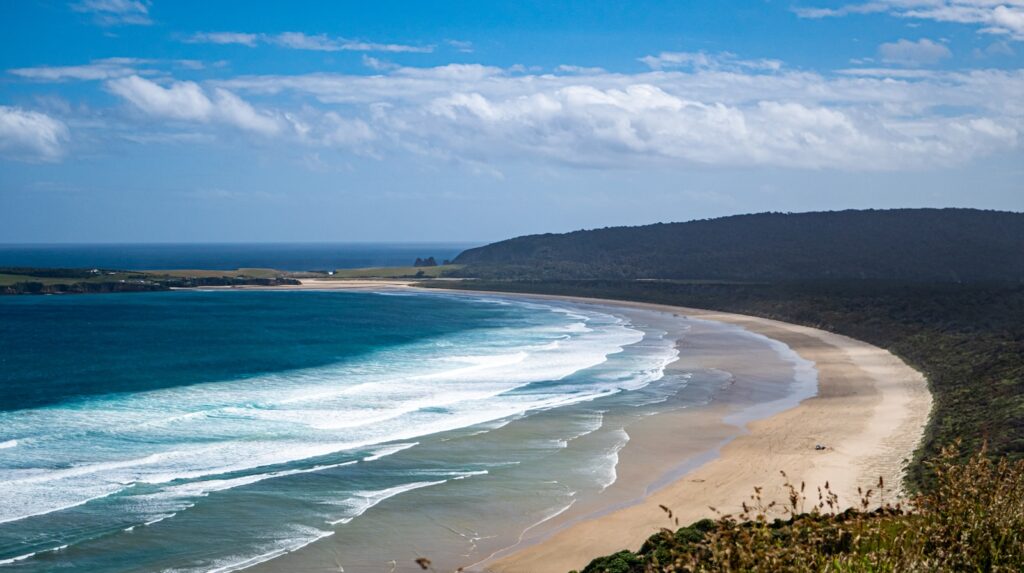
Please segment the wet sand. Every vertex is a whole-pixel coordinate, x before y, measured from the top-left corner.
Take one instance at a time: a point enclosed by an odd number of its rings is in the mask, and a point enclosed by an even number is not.
[[[811,328],[749,316],[671,306],[604,300],[509,293],[517,298],[559,299],[577,303],[654,310],[738,327],[783,343],[816,367],[818,394],[797,403],[759,413],[755,407],[766,396],[778,396],[778,390],[759,393],[755,380],[757,364],[748,364],[747,382],[717,392],[710,407],[669,412],[646,418],[628,427],[629,443],[620,451],[616,484],[586,507],[576,507],[524,533],[519,543],[471,566],[470,570],[510,573],[563,573],[584,567],[591,559],[625,549],[636,549],[660,527],[675,527],[659,505],[670,507],[682,525],[721,513],[736,513],[756,486],[763,486],[766,500],[785,500],[781,470],[795,483],[807,482],[809,493],[828,481],[843,506],[858,505],[857,486],[873,487],[881,476],[887,485],[886,498],[897,497],[905,467],[921,438],[932,405],[925,377],[886,351],[857,340]],[[376,280],[328,281],[304,281],[301,289],[402,289],[414,287],[406,281]],[[680,347],[680,359],[665,371],[716,367],[716,357],[703,352],[688,353]],[[735,355],[718,357],[730,372],[738,368]],[[684,344],[700,344],[701,335],[684,339]],[[687,360],[689,355],[701,357],[699,363]]]
[[[828,481],[844,507],[858,504],[857,486],[873,487],[881,475],[889,489],[887,497],[896,496],[908,460],[919,443],[931,408],[931,397],[924,377],[889,352],[857,340],[811,328],[742,315],[659,305],[600,301],[606,303],[673,312],[696,318],[728,323],[785,343],[804,359],[814,362],[818,371],[818,394],[793,408],[764,419],[745,424],[747,433],[722,446],[717,456],[632,505],[573,525],[539,541],[481,565],[484,570],[506,573],[565,572],[585,566],[592,558],[625,549],[638,549],[645,539],[662,527],[674,527],[658,505],[670,507],[682,524],[717,515],[711,507],[722,513],[737,513],[755,486],[764,486],[766,500],[785,500],[780,471],[785,471],[794,483],[807,482],[809,492]],[[640,450],[644,444],[668,441],[682,428],[672,415],[656,416],[630,429],[630,446]],[[620,465],[631,464],[624,454]],[[714,441],[714,435],[695,438]],[[815,450],[817,444],[826,446],[825,450]]]

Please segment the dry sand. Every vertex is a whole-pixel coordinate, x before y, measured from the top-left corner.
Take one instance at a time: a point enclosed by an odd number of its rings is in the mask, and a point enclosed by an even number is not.
[[[755,485],[765,486],[765,499],[785,500],[779,470],[785,471],[794,483],[807,482],[809,501],[816,501],[816,487],[828,481],[843,505],[858,505],[857,487],[872,488],[882,476],[892,500],[907,463],[920,440],[931,408],[931,397],[924,377],[887,351],[844,336],[782,322],[734,314],[660,305],[603,301],[608,303],[673,312],[691,317],[734,324],[785,343],[806,360],[816,363],[819,384],[818,395],[785,412],[748,424],[748,432],[723,447],[719,456],[632,506],[573,525],[540,542],[485,564],[485,570],[504,573],[563,573],[584,567],[592,558],[625,549],[638,550],[644,540],[660,528],[673,526],[659,505],[670,507],[683,525],[715,514],[711,506],[723,513],[738,513],[740,504],[750,496]],[[631,435],[631,441],[672,439],[662,435]],[[826,450],[815,451],[816,444],[826,445]]]
[[[828,482],[844,507],[859,504],[858,487],[871,488],[883,477],[889,500],[898,495],[905,468],[920,440],[931,409],[931,398],[925,377],[888,352],[858,340],[812,328],[743,315],[670,306],[606,300],[507,293],[514,296],[557,299],[650,309],[732,324],[785,343],[803,358],[814,363],[818,371],[818,393],[790,410],[747,424],[747,432],[726,444],[714,458],[630,506],[566,526],[546,537],[473,567],[496,573],[562,573],[582,568],[594,558],[624,549],[635,550],[660,527],[673,527],[660,505],[671,508],[681,524],[689,523],[719,513],[738,513],[742,502],[748,499],[755,486],[764,486],[764,499],[785,501],[780,470],[785,471],[793,483],[807,482],[808,502],[817,501],[816,487]],[[631,433],[630,448],[643,450],[672,439],[672,416],[655,416],[660,420]],[[295,288],[334,289],[411,288],[408,281],[379,280],[325,281],[313,280]],[[642,467],[620,468],[620,480],[632,475],[651,480]],[[705,439],[711,445],[719,436],[680,436],[680,441]],[[817,443],[827,447],[816,451]]]

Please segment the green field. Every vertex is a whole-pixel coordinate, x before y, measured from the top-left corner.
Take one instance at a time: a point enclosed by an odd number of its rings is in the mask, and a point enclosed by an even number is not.
[[[421,278],[438,278],[444,273],[462,268],[462,265],[439,265],[430,267],[376,267],[353,269],[342,269],[336,270],[334,275],[326,278],[337,279],[374,278],[408,278],[415,277],[422,271]]]
[[[266,268],[243,268],[232,270],[213,270],[191,269],[130,271],[75,269],[0,268],[0,288],[6,289],[6,294],[53,292],[111,292],[129,290],[159,290],[167,288],[240,284],[266,284],[270,281],[276,284],[307,278],[328,279],[392,279],[437,278],[449,272],[459,269],[462,265],[441,265],[428,267],[383,267],[336,270],[333,275],[322,272],[292,272]]]
[[[29,274],[20,274],[0,273],[0,286],[7,286],[19,283],[32,282],[50,285],[80,283],[93,283],[114,282],[122,280],[137,280],[150,278],[142,273],[120,272],[114,272],[110,274],[104,273],[92,276],[79,278],[75,277],[55,277],[37,276]]]
[[[212,270],[190,269],[166,270],[153,270],[141,271],[148,275],[155,277],[194,278],[242,277],[259,278],[271,278],[283,276],[305,275],[314,276],[309,273],[291,273],[268,268],[241,268],[234,270]]]

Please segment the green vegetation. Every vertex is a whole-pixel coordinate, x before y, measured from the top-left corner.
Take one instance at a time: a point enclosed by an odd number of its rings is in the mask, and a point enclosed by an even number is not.
[[[0,268],[0,294],[57,294],[156,291],[199,286],[275,285],[298,284],[297,280],[285,273],[268,269],[241,269],[234,271],[125,271],[98,269]]]
[[[266,268],[240,268],[233,271],[227,270],[203,270],[195,269],[173,270],[153,270],[141,271],[145,275],[156,278],[218,278],[222,277],[245,278],[277,278],[285,276],[294,277],[295,273],[288,273],[274,269]]]
[[[618,299],[726,311],[797,323],[843,334],[888,349],[927,376],[935,403],[926,434],[909,467],[906,486],[915,493],[908,510],[886,505],[869,511],[875,492],[868,492],[862,508],[839,513],[827,486],[809,511],[804,510],[803,486],[794,488],[785,519],[770,520],[756,492],[744,514],[703,521],[675,531],[666,530],[652,537],[638,553],[625,551],[595,560],[582,573],[622,573],[648,571],[1024,571],[1024,214],[960,209],[905,210],[791,214],[771,213],[692,222],[522,237],[463,252],[454,262],[467,265],[452,275],[476,280],[441,281],[429,286]],[[955,451],[941,446],[957,442]]]
[[[1024,570],[1024,461],[1011,464],[1005,458],[996,461],[979,454],[964,462],[958,461],[955,449],[948,449],[931,465],[937,480],[933,488],[910,501],[910,510],[881,502],[884,485],[880,480],[877,490],[864,492],[860,508],[837,513],[836,498],[826,485],[816,491],[809,502],[803,485],[786,484],[790,492],[788,505],[781,507],[763,502],[757,489],[740,515],[701,521],[675,531],[665,529],[648,539],[638,552],[624,551],[592,561],[581,573],[710,572],[730,571],[757,572],[923,572],[942,571],[1015,572]],[[671,520],[671,509],[663,508]],[[768,518],[781,513],[784,518]]]
[[[73,284],[78,282],[99,283],[113,281],[147,279],[145,275],[141,273],[114,271],[101,271],[94,273],[90,270],[74,269],[38,269],[16,268],[0,268],[0,287],[5,287],[24,282],[36,282],[46,285]]]
[[[902,209],[789,214],[768,213],[677,223],[602,229],[520,237],[465,251],[452,262],[469,265],[459,273],[463,276],[500,279],[638,279],[642,278],[757,281],[855,279],[959,281],[994,280],[1024,281],[1024,214],[964,209]]]
[[[1009,455],[1013,460],[1024,458],[1024,285],[1000,283],[972,284],[930,284],[881,281],[818,282],[741,284],[685,283],[670,281],[494,281],[451,281],[447,287],[566,295],[639,301],[727,311],[801,324],[843,334],[888,349],[927,376],[935,403],[923,444],[910,467],[908,486],[924,486],[930,479],[922,460],[936,456],[942,446],[961,438],[968,450],[978,450],[986,440],[992,456]]]
[[[462,265],[434,265],[425,266],[385,267],[337,270],[332,274],[318,271],[300,272],[288,272],[267,268],[242,268],[234,270],[206,270],[196,269],[174,270],[123,271],[100,269],[1,268],[0,269],[0,294],[48,294],[147,291],[206,286],[237,286],[246,285],[269,286],[299,284],[299,279],[307,278],[328,279],[432,279],[442,277],[460,269]]]
[[[337,279],[372,278],[387,278],[391,279],[408,278],[438,278],[462,268],[462,265],[436,265],[430,266],[388,267],[375,267],[355,269],[340,269],[335,271],[334,275],[326,278]]]
[[[863,340],[893,352],[927,375],[936,402],[925,440],[910,469],[909,486],[925,486],[929,478],[921,460],[936,455],[941,445],[961,438],[970,450],[988,441],[992,455],[1024,456],[1024,214],[966,209],[899,209],[791,214],[767,213],[708,220],[519,237],[463,252],[455,261],[466,266],[450,274],[475,279],[449,285],[453,287],[569,295],[651,302],[735,312],[817,327]]]

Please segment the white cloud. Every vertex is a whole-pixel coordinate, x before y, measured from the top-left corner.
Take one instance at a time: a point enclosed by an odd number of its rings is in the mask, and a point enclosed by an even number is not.
[[[563,65],[556,66],[555,71],[568,74],[596,74],[605,72],[604,68],[596,67],[588,67],[572,65]]]
[[[185,39],[185,42],[190,43],[234,44],[238,44],[250,47],[255,47],[260,37],[259,34],[232,32],[198,32]]]
[[[871,1],[858,4],[849,4],[834,8],[802,7],[797,7],[792,10],[801,18],[816,19],[831,17],[841,17],[853,14],[869,14],[885,12],[890,9],[890,3],[883,1]]]
[[[3,154],[17,159],[51,161],[58,160],[63,154],[63,144],[69,137],[66,125],[61,121],[45,114],[15,107],[0,106],[0,150]]]
[[[174,119],[205,121],[209,119],[213,111],[213,105],[198,84],[191,82],[175,82],[167,89],[156,83],[137,76],[110,81],[107,86],[113,93],[125,99],[142,111],[150,115],[166,117]]]
[[[873,68],[861,67],[863,68],[851,68],[838,70],[837,73],[848,76],[859,76],[877,78],[900,79],[911,79],[936,78],[939,74],[931,70],[913,69]]]
[[[199,60],[185,59],[174,60],[175,65],[181,68],[191,70],[203,70],[206,66],[204,62]]]
[[[268,41],[289,48],[303,50],[335,52],[334,51],[392,52],[428,53],[434,50],[434,46],[417,46],[398,44],[375,43],[330,37],[324,34],[310,35],[298,32],[287,32],[268,37]]]
[[[311,35],[299,32],[285,32],[277,34],[264,34],[233,32],[197,32],[183,40],[189,43],[236,44],[254,47],[260,42],[298,50],[334,52],[343,51],[407,53],[429,53],[434,51],[434,46],[418,46],[401,44],[368,42],[328,36],[324,34]]]
[[[833,76],[781,68],[769,74],[762,70],[699,68],[687,71],[663,70],[634,74],[600,72],[563,74],[518,75],[499,68],[474,65],[450,65],[431,68],[400,68],[375,76],[316,74],[288,76],[245,76],[217,83],[223,87],[264,97],[289,92],[288,98],[309,96],[320,106],[365,123],[376,149],[403,149],[474,164],[518,159],[584,165],[642,166],[648,163],[831,168],[857,171],[913,169],[968,162],[978,156],[1016,149],[1024,123],[1024,103],[1014,94],[1024,93],[1024,71],[981,70],[968,73],[878,68],[846,70]],[[316,133],[315,118],[306,123]]]
[[[258,111],[251,105],[234,94],[222,88],[215,88],[213,100],[216,118],[227,123],[243,129],[270,135],[278,133],[281,129],[281,125],[277,119],[265,113]]]
[[[18,68],[9,70],[10,73],[21,77],[38,81],[91,80],[102,80],[148,73],[150,72],[138,70],[138,66],[150,63],[152,61],[134,58],[106,58],[108,59],[93,60],[90,64],[75,66],[42,66],[27,68]]]
[[[491,99],[479,94],[457,94],[433,101],[429,109],[440,121],[427,125],[429,131],[461,155],[540,155],[577,165],[628,164],[646,160],[717,165],[769,165],[800,168],[834,168],[856,170],[892,169],[927,165],[951,143],[980,145],[1016,143],[1016,130],[997,134],[967,122],[935,127],[945,136],[937,139],[935,131],[918,136],[910,128],[866,122],[856,112],[794,102],[763,101],[747,106],[700,102],[673,95],[654,85],[634,84],[621,89],[598,89],[588,86],[569,86],[550,93],[507,99]]]
[[[729,52],[711,54],[703,52],[662,52],[656,56],[650,55],[638,59],[652,69],[658,70],[684,68],[693,69],[741,69],[775,71],[780,70],[782,63],[777,60],[766,59],[744,60]]]
[[[945,45],[926,39],[921,39],[916,42],[904,39],[895,42],[880,44],[878,51],[883,62],[912,67],[924,65],[932,65],[951,57],[952,53]]]
[[[983,50],[977,48],[973,50],[974,56],[978,58],[995,57],[1006,56],[1011,57],[1017,54],[1008,43],[1004,41],[998,41],[991,44]]]
[[[111,92],[121,97],[146,114],[154,117],[204,123],[220,122],[241,129],[269,135],[278,133],[281,129],[280,120],[266,113],[258,111],[248,103],[226,89],[214,88],[212,99],[197,83],[184,81],[175,82],[166,87],[138,76],[130,76],[109,81],[106,85]]]
[[[454,49],[460,52],[465,53],[472,53],[474,50],[473,43],[469,41],[466,41],[449,39],[444,42]]]
[[[887,13],[898,17],[967,24],[981,26],[980,32],[1005,35],[1017,40],[1024,40],[1024,0],[875,0],[868,2],[849,4],[836,8],[824,8],[806,7],[796,8],[795,12],[801,17],[808,18],[842,17],[852,14]]]
[[[399,66],[393,63],[369,56],[365,54],[362,57],[362,63],[367,67],[374,70],[381,71],[389,70],[398,68]]]
[[[77,12],[92,13],[97,23],[104,26],[123,25],[148,25],[152,23],[148,13],[148,3],[137,0],[81,0],[71,4],[71,8]]]

